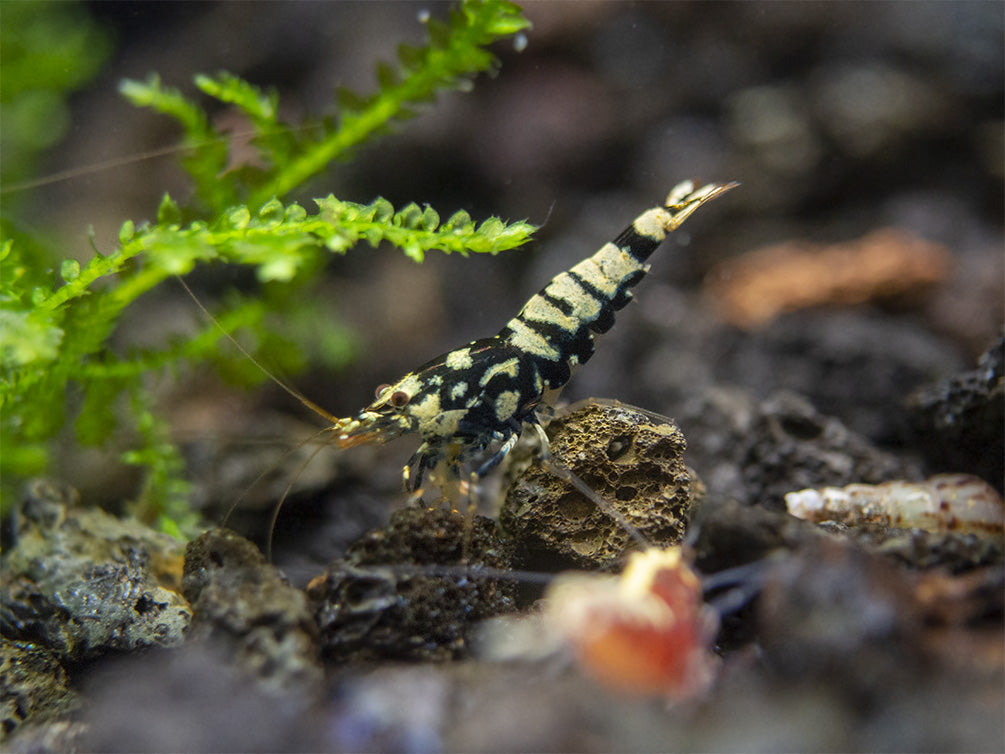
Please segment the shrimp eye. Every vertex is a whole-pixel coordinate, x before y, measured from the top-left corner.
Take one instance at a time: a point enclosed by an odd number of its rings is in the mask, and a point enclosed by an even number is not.
[[[391,387],[391,385],[386,383],[377,386],[375,390],[375,398],[379,398],[384,391]]]
[[[400,408],[408,404],[410,400],[410,396],[404,391],[395,391],[390,397],[389,402],[393,407]]]

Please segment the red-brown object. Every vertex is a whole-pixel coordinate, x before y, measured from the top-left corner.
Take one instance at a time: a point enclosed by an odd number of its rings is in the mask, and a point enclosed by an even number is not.
[[[621,576],[573,574],[561,576],[549,587],[546,617],[573,649],[583,669],[600,682],[622,691],[637,694],[661,694],[676,699],[696,696],[705,691],[713,680],[718,659],[710,650],[719,624],[714,611],[703,603],[701,581],[685,560],[680,548],[652,549],[632,554]]]
[[[848,305],[918,293],[946,280],[951,266],[951,254],[944,246],[918,238],[900,229],[882,228],[855,240],[826,246],[805,241],[791,241],[761,248],[722,263],[711,271],[705,281],[705,289],[724,319],[741,328],[752,329],[767,323],[779,314],[826,304]]]

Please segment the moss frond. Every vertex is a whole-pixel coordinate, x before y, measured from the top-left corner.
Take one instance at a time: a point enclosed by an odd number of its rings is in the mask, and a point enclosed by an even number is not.
[[[522,245],[535,228],[523,222],[508,224],[495,217],[477,223],[461,210],[442,223],[436,209],[412,203],[399,210],[382,198],[363,205],[329,196],[316,199],[317,211],[281,199],[334,161],[414,114],[415,107],[497,65],[486,45],[529,26],[515,5],[501,0],[471,0],[451,13],[448,22],[428,21],[429,42],[423,48],[400,47],[397,66],[378,66],[378,91],[365,97],[343,93],[339,124],[288,124],[278,120],[279,97],[228,73],[196,77],[196,85],[205,94],[239,109],[252,125],[262,168],[228,171],[228,136],[216,130],[200,105],[152,75],[144,81],[124,81],[119,90],[134,104],[168,115],[181,125],[186,153],[183,162],[195,185],[195,201],[183,207],[165,193],[152,223],[123,222],[117,247],[82,264],[69,258],[54,273],[30,240],[15,236],[6,222],[3,231],[12,236],[0,246],[0,475],[4,477],[0,505],[8,504],[16,478],[45,471],[50,445],[69,423],[81,443],[103,443],[126,421],[140,444],[122,459],[149,469],[143,509],[175,533],[189,529],[180,455],[168,441],[163,422],[154,415],[144,382],[148,374],[184,363],[219,359],[216,344],[223,334],[243,329],[262,343],[271,342],[265,319],[281,307],[304,316],[304,295],[252,296],[233,301],[213,325],[156,349],[115,354],[107,343],[130,305],[169,277],[186,275],[198,265],[222,263],[252,266],[266,289],[301,287],[329,253],[344,253],[360,242],[392,244],[419,262],[428,251],[494,253]],[[351,339],[342,331],[320,347],[331,361],[352,357]],[[108,410],[124,403],[124,411]]]

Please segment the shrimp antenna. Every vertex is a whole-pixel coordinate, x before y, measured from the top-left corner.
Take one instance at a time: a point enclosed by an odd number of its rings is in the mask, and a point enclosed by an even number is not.
[[[176,279],[207,318],[218,327],[222,334],[257,368],[302,405],[333,424],[337,424],[339,419],[316,404],[297,391],[280,380],[267,369],[245,348],[228,332],[224,329],[217,319],[202,303],[184,280],[176,274]]]
[[[65,169],[39,178],[8,184],[0,188],[0,194],[6,194],[38,188],[89,175],[102,171],[175,154],[185,151],[194,151],[200,147],[211,142],[207,141],[201,144],[181,145],[176,144],[169,146],[152,149],[126,157],[113,158],[78,167]],[[212,141],[222,141],[222,139]]]
[[[273,508],[267,537],[265,554],[267,562],[272,562],[272,555],[274,535],[276,526],[280,512],[296,481],[307,467],[312,462],[325,446],[320,444],[303,462],[292,477],[280,498]],[[297,449],[298,449],[318,435],[315,435],[300,444]],[[319,434],[330,430],[324,429]]]
[[[240,140],[259,135],[259,129],[244,129],[223,132],[217,137],[190,143],[177,143],[167,146],[157,147],[124,157],[111,158],[80,166],[61,170],[41,177],[8,184],[0,186],[0,195],[35,189],[109,170],[163,157],[189,152],[194,152],[203,147],[227,141]],[[296,132],[305,130],[306,126],[272,128],[267,133]]]
[[[226,526],[230,518],[244,500],[250,490],[255,488],[264,478],[278,468],[295,453],[321,436],[329,432],[331,428],[324,428],[299,442],[296,446],[288,449],[277,459],[260,472],[241,494],[228,508],[223,517],[221,525]],[[315,452],[308,461],[315,457]]]

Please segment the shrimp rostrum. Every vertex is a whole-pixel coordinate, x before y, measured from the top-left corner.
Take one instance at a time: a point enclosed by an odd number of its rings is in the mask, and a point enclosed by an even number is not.
[[[493,337],[477,340],[437,357],[389,385],[378,387],[375,400],[355,416],[338,420],[329,429],[340,449],[366,443],[382,443],[408,433],[419,433],[422,443],[403,470],[405,488],[410,492],[421,491],[423,480],[429,477],[442,486],[468,475],[477,480],[495,468],[515,445],[525,424],[539,429],[538,407],[567,383],[574,368],[588,360],[594,351],[594,335],[612,328],[615,313],[632,300],[631,290],[649,270],[646,260],[699,206],[738,185],[734,183],[698,187],[686,180],[672,189],[663,206],[646,210],[615,239],[567,271],[560,273]]]

